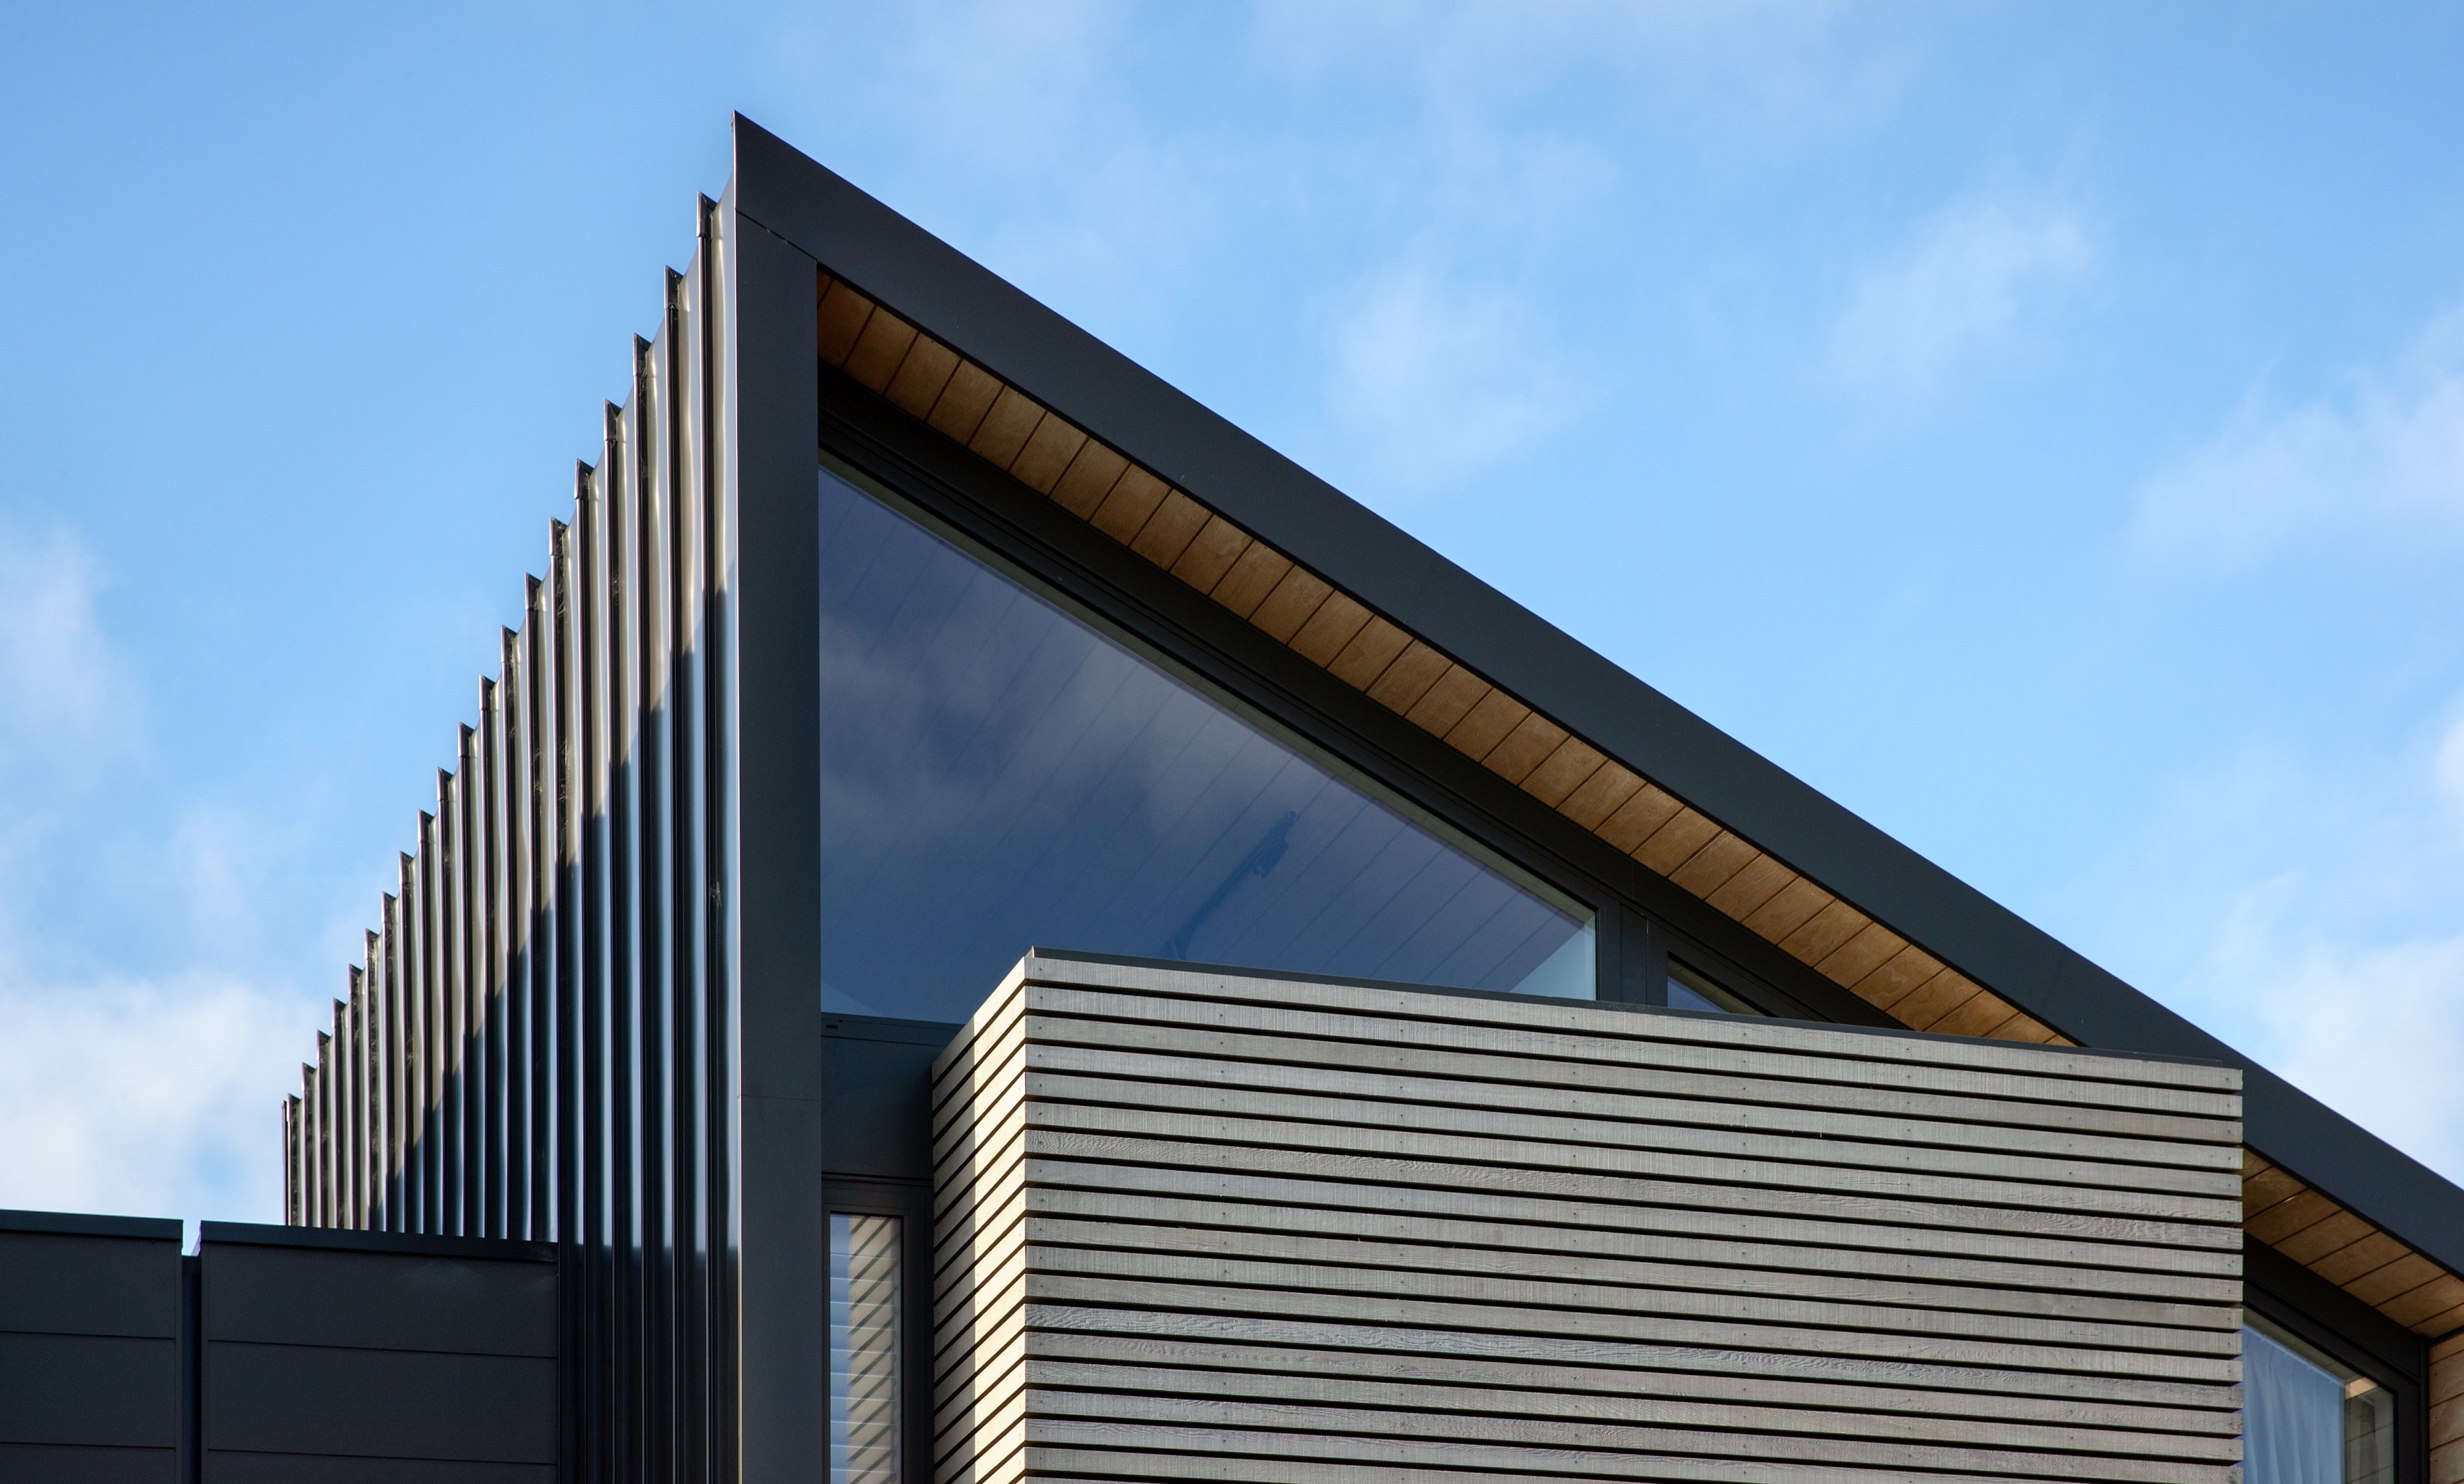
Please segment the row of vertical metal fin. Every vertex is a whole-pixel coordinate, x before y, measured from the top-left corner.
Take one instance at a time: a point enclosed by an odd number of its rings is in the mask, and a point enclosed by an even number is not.
[[[724,926],[727,595],[721,213],[706,197],[690,272],[668,274],[664,322],[654,341],[636,339],[630,398],[606,409],[603,457],[578,469],[574,519],[552,523],[548,577],[529,578],[522,626],[504,632],[501,673],[480,684],[478,725],[460,728],[458,753],[365,948],[284,1116],[287,1219],[291,1224],[562,1242],[575,1278],[566,1337],[568,1479],[732,1478],[729,1248],[727,1014],[731,950]]]

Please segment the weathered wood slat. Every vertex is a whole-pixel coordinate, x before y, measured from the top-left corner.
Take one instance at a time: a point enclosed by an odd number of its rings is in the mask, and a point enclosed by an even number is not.
[[[1797,1094],[1805,1084],[1721,1080],[1718,1098],[1666,1096],[1667,1078],[1654,1078],[1655,1093],[1636,1093],[1534,1086],[1528,1083],[1262,1061],[1229,1055],[1166,1054],[1089,1044],[1089,1025],[1113,1029],[1110,1023],[1072,1021],[1067,1043],[1037,1041],[1025,1049],[1026,1073],[1115,1077],[1145,1086],[1177,1082],[1200,1089],[1236,1088],[1274,1095],[1308,1095],[1470,1110],[1543,1114],[1624,1127],[1661,1124],[1940,1146],[2045,1158],[2227,1170],[2240,1178],[2243,1153],[2233,1144],[2109,1135],[2046,1125],[2045,1105],[1969,1101],[1943,1104],[1944,1118],[1923,1117],[1922,1107],[1938,1100],[1848,1088],[1838,1102],[1891,1106],[1891,1115],[1774,1102],[1771,1093]],[[1207,1042],[1244,1052],[1272,1048],[1260,1038],[1208,1036]],[[972,1130],[954,1124],[944,1136],[955,1143]]]
[[[1041,1302],[1021,1311],[1016,1323],[1038,1334],[1085,1334],[1191,1339],[1215,1342],[1309,1345],[1387,1355],[1462,1356],[1646,1372],[1766,1379],[1778,1382],[1940,1390],[1951,1406],[1969,1395],[2201,1411],[2228,1420],[2240,1406],[2240,1386],[1883,1361],[1829,1353],[1808,1354],[1637,1343],[1611,1340],[1436,1327],[1405,1320],[1377,1323],[1344,1323],[1260,1315]]]
[[[1254,1062],[1268,1068],[1339,1068],[1462,1082],[1463,1096],[1478,1096],[1478,1083],[1607,1091],[1971,1123],[2078,1130],[2110,1135],[2234,1146],[2239,1122],[2219,1117],[2003,1097],[1976,1087],[1939,1088],[1763,1075],[1693,1050],[1677,1058],[1620,1060],[1552,1056],[1461,1037],[1453,1045],[1426,1046],[1393,1037],[1324,1039],[1208,1024],[1177,1024],[1052,1014],[1035,1016],[1039,1044]],[[1023,1015],[1003,1034],[1011,1046],[1026,1038]]]
[[[2070,1461],[2079,1477],[2141,1478],[2169,1461],[2236,1462],[2238,1439],[2013,1424],[1966,1425],[1964,1439],[1910,1430],[1912,1426],[1939,1429],[1944,1424],[1874,1413],[1698,1403],[1647,1396],[1575,1395],[1356,1377],[1292,1376],[1205,1370],[1139,1369],[1115,1365],[1040,1361],[1028,1363],[1029,1387],[1081,1394],[1078,1406],[1038,1406],[1043,1414],[1197,1421],[1217,1408],[1246,1415],[1208,1425],[1263,1425],[1267,1414],[1319,1430],[1333,1430],[1309,1409],[1404,1411],[1456,1419],[1511,1419],[1531,1425],[1532,1440],[1551,1447],[1614,1431],[1642,1442],[1637,1428],[1652,1428],[1650,1451],[1727,1451],[1705,1434],[1771,1431],[1782,1450],[1762,1456],[1804,1456],[1814,1439],[1833,1439],[1843,1447],[1815,1454],[1847,1462],[1846,1448],[1888,1449],[1893,1462],[1911,1467],[1988,1469],[2012,1466],[2007,1458],[1981,1459],[1971,1456],[1980,1445],[1997,1453],[2052,1451],[2098,1455]],[[1928,1461],[1919,1464],[1908,1450],[1925,1449]],[[1001,1403],[1011,1407],[1029,1388],[1022,1387]]]
[[[2213,1148],[2205,1160],[2182,1155],[2183,1163],[2233,1165],[2242,1159],[2235,1122],[1929,1092],[1597,1062],[1327,1040],[1306,1043],[1306,1060],[1297,1060],[1293,1037],[1037,1015],[1037,1038],[1025,1048],[1027,1070],[1085,1070],[1101,1055],[1149,1058],[1160,1080],[1216,1077],[1255,1080],[1265,1087],[1334,1086],[1348,1074],[1359,1095],[1590,1112],[1615,1117],[1634,1099],[1677,1106],[1697,1101],[1714,1118],[1720,1108],[1761,1114],[1766,1127],[1826,1132],[1832,1124],[1795,1124],[1798,1112],[1862,1114],[1913,1127],[1925,1142],[1959,1140],[1959,1129],[2005,1127],[2051,1154],[2073,1154],[2057,1140],[2078,1135],[2113,1142],[2088,1157],[2147,1161],[2177,1159],[2171,1148],[2148,1148],[2143,1141]],[[947,1121],[940,1139],[957,1143],[975,1130]],[[1009,1034],[1013,1048],[1026,1038],[1022,1019]]]
[[[1643,1371],[1421,1352],[1413,1343],[1457,1342],[1460,1338],[1443,1332],[1406,1333],[1404,1347],[1369,1353],[1302,1346],[1035,1329],[1022,1348],[1024,1357],[1197,1370],[1370,1377],[1584,1395],[1655,1398],[1864,1414],[1885,1424],[1949,1438],[2008,1421],[2057,1429],[2149,1436],[2190,1434],[2202,1449],[2240,1433],[2238,1412],[2128,1406],[1906,1386],[1855,1386],[1680,1371]]]
[[[1699,1399],[1594,1387],[1564,1390],[1562,1376],[1524,1373],[1547,1385],[1530,1388],[1483,1386],[1467,1375],[1434,1382],[1421,1373],[1402,1378],[1220,1366],[1185,1369],[1036,1359],[1005,1375],[1003,1384],[980,1398],[957,1401],[936,1417],[935,1456],[942,1460],[970,1446],[979,1433],[1004,1433],[1032,1411],[1058,1411],[1030,1394],[1060,1389],[1097,1394],[1081,1415],[1136,1416],[1140,1392],[1152,1397],[1238,1399],[1309,1407],[1391,1408],[1477,1417],[1575,1421],[1676,1429],[1746,1429],[1799,1440],[1824,1438],[1966,1451],[1983,1449],[2101,1454],[2115,1459],[2230,1463],[2239,1457],[2240,1438],[2229,1433],[2189,1434],[1856,1409],[1755,1405],[1731,1396]],[[2139,1477],[2126,1464],[2116,1473],[2084,1473],[2083,1477]],[[1963,1462],[1944,1456],[1931,1467],[1962,1467]]]
[[[1206,1198],[1482,1220],[1554,1223],[1574,1229],[1864,1249],[1879,1252],[2077,1265],[2080,1290],[2097,1292],[2104,1271],[2188,1275],[2237,1280],[2240,1252],[2083,1241],[1943,1227],[1902,1227],[1872,1220],[1789,1217],[1736,1211],[1705,1199],[1700,1208],[1555,1198],[1538,1193],[1353,1182],[1322,1171],[1251,1173],[1224,1168],[1155,1168],[1053,1157],[1038,1166],[1044,1182],[1025,1194],[1031,1209],[1045,1189],[1057,1188],[1123,1194]]]
[[[2238,1117],[2239,1072],[2220,1064],[2117,1055],[2078,1049],[1883,1033],[1763,1019],[1653,1016],[1627,1008],[1538,997],[1509,1000],[1397,987],[1389,989],[1309,980],[1280,980],[1160,968],[1038,958],[1023,961],[1016,977],[1030,1012],[1060,1013],[1104,1000],[1110,1013],[1168,1022],[1183,1019],[1163,1007],[1185,1004],[1210,1023],[1239,1025],[1266,1013],[1306,1018],[1294,1030],[1310,1037],[1357,1038],[1367,1026],[1412,1026],[1451,1042],[1466,1030],[1483,1045],[1529,1037],[1563,1048],[1553,1054],[1640,1060],[1656,1054],[1648,1048],[1687,1046],[1718,1053],[1733,1066],[1776,1057],[1809,1068],[1813,1061],[1853,1059],[1904,1078],[1929,1067],[2011,1075],[2026,1082],[2060,1080],[2080,1084],[2065,1102],[2093,1102],[2133,1085],[2176,1090],[2207,1089],[2217,1117]],[[1850,1080],[1835,1068],[1828,1080]]]
[[[1876,1331],[1691,1317],[1666,1318],[1629,1311],[1551,1308],[1463,1298],[1220,1286],[1197,1280],[1149,1280],[1029,1273],[1023,1279],[1023,1293],[1032,1300],[1083,1306],[1114,1303],[1214,1313],[1271,1315],[1300,1320],[1473,1328],[1509,1334],[1551,1335],[1702,1348],[1771,1351],[1973,1367],[2016,1366],[2101,1379],[2179,1381],[2229,1386],[2240,1381],[2238,1358],[1979,1341],[1906,1330]]]
[[[1353,1267],[1402,1274],[1463,1274],[1507,1280],[1557,1280],[1610,1286],[1664,1289],[1697,1295],[1842,1301],[1933,1310],[2037,1325],[2076,1337],[2122,1326],[2238,1332],[2241,1312],[2236,1305],[2145,1302],[2064,1293],[2023,1292],[1961,1285],[1699,1263],[1624,1260],[1592,1252],[1518,1251],[1490,1244],[1318,1236],[1287,1230],[1238,1230],[1031,1216],[1012,1232],[1009,1249],[1063,1247]]]
[[[1837,1131],[1782,1134],[1750,1126],[1694,1126],[1433,1104],[1429,1102],[1375,1102],[1290,1090],[1251,1090],[1247,1087],[1196,1087],[1070,1072],[1028,1072],[1017,1094],[1024,1100],[1268,1119],[1293,1119],[1471,1139],[1515,1139],[1574,1148],[1611,1148],[1833,1166],[1877,1171],[2013,1181],[2054,1189],[2133,1190],[2207,1198],[2203,1211],[2241,1211],[2241,1165],[2110,1164],[2076,1154],[2041,1157],[1993,1151],[1958,1141],[1955,1128],[1935,1143],[1880,1144]],[[2211,1146],[2202,1152],[2230,1160],[2230,1148]],[[1923,1134],[1914,1125],[1894,1134]]]
[[[1740,1477],[1735,1473],[1694,1474],[1692,1469],[1728,1470],[1741,1462],[1758,1466],[1743,1477],[1765,1477],[1771,1464],[1795,1464],[1946,1477],[2067,1480],[2139,1479],[2157,1484],[2209,1484],[2223,1477],[2230,1465],[2128,1460],[1990,1450],[1960,1450],[1733,1432],[1696,1432],[1420,1413],[1286,1408],[1191,1400],[1138,1408],[1154,1415],[1131,1418],[1027,1416],[1022,1430],[1030,1449],[1040,1444],[1143,1451],[1190,1450],[1345,1465],[1355,1461],[1627,1478]],[[1077,1393],[1047,1393],[1064,1407],[1082,1401]],[[1326,1430],[1296,1430],[1307,1422]]]
[[[1256,1170],[1334,1181],[1388,1184],[1624,1204],[1695,1208],[1834,1221],[1863,1222],[2217,1253],[2239,1254],[2239,1230],[2220,1223],[2135,1217],[2057,1210],[2030,1210],[1931,1197],[1922,1185],[1903,1195],[1850,1172],[1838,1183],[1850,1189],[1825,1188],[1809,1173],[1796,1185],[1732,1184],[1705,1179],[1702,1161],[1672,1168],[1664,1174],[1519,1167],[1510,1163],[1462,1163],[1446,1157],[1448,1141],[1370,1130],[1310,1129],[1311,1147],[1204,1143],[1158,1119],[1152,1134],[1030,1127],[1023,1141],[1023,1158],[1100,1162],[1150,1169]],[[1292,1125],[1296,1136],[1310,1125]]]
[[[1982,1260],[1922,1254],[1705,1239],[1591,1228],[1579,1229],[1388,1211],[1168,1197],[1043,1187],[1031,1191],[1029,1221],[1085,1218],[1105,1222],[1119,1241],[1236,1242],[1260,1234],[1299,1239],[1315,1236],[1437,1245],[1451,1263],[1540,1264],[1533,1273],[1594,1260],[1718,1268],[1749,1291],[1798,1281],[1897,1285],[1916,1303],[1924,1294],[1955,1294],[1958,1306],[2123,1321],[2201,1324],[2193,1316],[2234,1316],[2240,1293],[2238,1280]]]
[[[934,1478],[958,1484],[1064,1472],[1090,1479],[1553,1479],[2065,1480],[2078,1484],[2227,1484],[2239,1454],[2239,1107],[2230,1069],[1915,1037],[1036,957],[1028,959],[935,1063],[933,1226]]]

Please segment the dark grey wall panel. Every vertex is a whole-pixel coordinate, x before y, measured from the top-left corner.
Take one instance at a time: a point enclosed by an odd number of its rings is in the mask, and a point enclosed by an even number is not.
[[[934,1058],[958,1027],[899,1020],[833,1015],[825,1026],[824,1114],[825,1172],[834,1177],[928,1181],[932,1174],[929,1124],[930,1068]]]
[[[228,1453],[215,1455],[205,1471],[205,1484],[552,1484],[558,1475],[553,1468],[536,1465],[425,1460],[414,1461],[309,1455]]]
[[[561,1265],[545,1244],[207,1223],[200,1255],[200,1434],[207,1478],[530,1478],[534,1473],[468,1473],[466,1465],[519,1465],[552,1473],[563,1452],[563,1386],[560,1376]],[[341,1468],[334,1459],[361,1459],[366,1467]]]
[[[179,1420],[179,1359],[176,1340],[70,1335],[0,1333],[0,1442],[171,1448],[177,1446]]]
[[[0,1211],[0,1484],[21,1480],[169,1480],[176,1475],[182,1396],[179,1352],[181,1296],[180,1224],[172,1221]]]
[[[552,1359],[208,1342],[205,1351],[204,1436],[209,1449],[427,1459],[457,1459],[554,1464],[557,1457],[556,1369]]]
[[[177,1333],[179,1264],[176,1222],[169,1239],[150,1240],[0,1230],[0,1331],[175,1338]]]
[[[217,1246],[205,1300],[205,1332],[209,1340],[544,1357],[556,1355],[556,1268],[547,1263],[476,1261],[463,1257]]]
[[[0,1443],[0,1484],[173,1484],[179,1474],[176,1454],[170,1450],[65,1447]]]

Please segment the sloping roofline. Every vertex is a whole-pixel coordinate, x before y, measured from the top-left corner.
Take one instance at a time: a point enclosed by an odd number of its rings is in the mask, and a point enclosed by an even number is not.
[[[2047,934],[1508,598],[741,115],[736,117],[734,203],[739,214],[876,294],[1148,469],[1187,490],[1386,617],[1498,682],[1616,757],[1649,761],[1652,779],[1815,880],[1854,887],[1857,906],[2083,1045],[2221,1061],[2244,1069],[2247,1143],[2452,1272],[2464,1273],[2464,1190]]]

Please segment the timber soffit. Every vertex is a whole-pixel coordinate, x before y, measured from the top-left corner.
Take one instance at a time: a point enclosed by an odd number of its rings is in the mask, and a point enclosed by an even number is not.
[[[737,187],[747,214],[818,258],[817,330],[821,359],[1599,838],[1916,1031],[2056,1044],[2074,1041],[1944,960],[1958,956],[2066,1024],[2085,1040],[2241,1063],[2268,1095],[2250,1116],[2258,1144],[2350,1177],[2352,1161],[2317,1159],[2319,1128],[2378,1177],[2345,1182],[2356,1204],[2404,1185],[2464,1212],[2463,1193],[2144,998],[1194,404],[815,163],[739,117]],[[2252,1232],[2412,1329],[2434,1337],[2464,1326],[2463,1252],[2426,1255],[2254,1152],[2245,1170]],[[1760,841],[1786,840],[1832,879],[1872,884],[1854,905]],[[1098,438],[1023,385],[1074,387],[1071,407],[1113,437]],[[1647,714],[1644,727],[1615,724],[1603,688]],[[1534,706],[1487,677],[1508,672],[1544,704]],[[1111,412],[1124,405],[1139,456],[1127,451]],[[1624,759],[1661,758],[1650,777]]]

